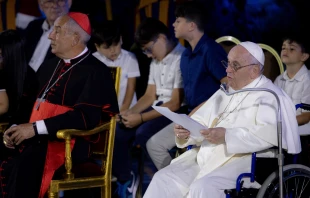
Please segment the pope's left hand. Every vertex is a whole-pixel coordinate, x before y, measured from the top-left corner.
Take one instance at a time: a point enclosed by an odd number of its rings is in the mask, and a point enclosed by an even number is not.
[[[214,128],[204,129],[199,132],[205,137],[206,141],[207,140],[211,143],[216,144],[220,144],[225,143],[225,137],[226,129],[222,127],[216,127],[218,128]]]
[[[136,114],[131,114],[122,116],[123,120],[122,121],[124,125],[128,128],[133,128],[137,126],[142,123],[141,117],[140,114],[134,113]]]
[[[15,145],[19,145],[20,143],[26,139],[33,138],[31,137],[35,136],[35,132],[32,124],[30,123],[25,123],[27,124],[22,124],[12,127],[5,131],[5,134],[9,136],[10,137],[10,141],[14,143]]]

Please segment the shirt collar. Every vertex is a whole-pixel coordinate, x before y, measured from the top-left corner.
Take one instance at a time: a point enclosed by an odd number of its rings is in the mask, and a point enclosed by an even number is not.
[[[292,81],[296,80],[297,81],[302,81],[304,77],[304,75],[308,73],[308,70],[306,66],[304,64],[300,69],[295,75],[293,78],[289,78],[287,74],[287,70],[283,73],[282,80]]]
[[[170,53],[164,57],[162,61],[159,61],[159,63],[165,64],[169,65],[173,60],[175,60],[174,54],[175,55],[177,51],[179,51],[182,46],[179,42]]]
[[[197,53],[200,49],[205,43],[205,40],[208,38],[206,34],[203,34],[203,35],[200,39],[192,52],[193,54]]]
[[[44,32],[49,31],[51,29],[52,29],[53,26],[50,26],[47,21],[48,20],[45,20],[42,25],[42,28]]]
[[[198,42],[194,49],[194,50],[193,52],[191,46],[187,47],[184,53],[185,56],[190,56],[192,54],[198,53],[200,49],[205,43],[207,39],[208,38],[206,34],[203,34],[203,35]]]
[[[71,63],[71,60],[75,59],[85,54],[88,50],[88,49],[86,46],[85,48],[80,54],[75,57],[71,59],[63,59],[65,63]]]

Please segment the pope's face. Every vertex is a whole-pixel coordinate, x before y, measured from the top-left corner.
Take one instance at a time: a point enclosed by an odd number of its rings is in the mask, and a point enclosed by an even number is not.
[[[227,73],[228,85],[235,90],[237,90],[241,89],[250,83],[253,79],[251,78],[252,74],[253,67],[258,66],[249,61],[254,60],[252,59],[250,54],[246,49],[239,45],[238,45],[233,48],[230,51],[228,55],[228,66],[226,70]]]

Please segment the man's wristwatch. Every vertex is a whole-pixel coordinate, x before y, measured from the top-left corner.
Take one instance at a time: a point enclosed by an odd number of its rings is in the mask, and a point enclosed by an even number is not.
[[[32,124],[34,129],[35,135],[36,137],[38,134],[38,130],[37,129],[36,122],[33,122]]]

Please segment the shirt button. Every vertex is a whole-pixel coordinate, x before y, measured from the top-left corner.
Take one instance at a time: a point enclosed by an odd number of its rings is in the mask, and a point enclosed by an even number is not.
[[[164,75],[164,73],[161,74]]]
[[[163,86],[163,84],[160,85]]]

